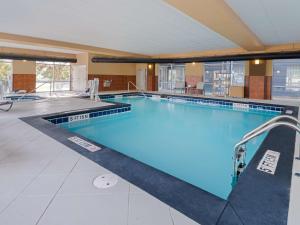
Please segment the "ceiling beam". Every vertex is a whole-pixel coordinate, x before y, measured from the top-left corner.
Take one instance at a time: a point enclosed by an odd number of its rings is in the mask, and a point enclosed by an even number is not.
[[[76,54],[63,53],[59,52],[46,51],[38,50],[27,49],[19,48],[4,47],[0,47],[0,54],[6,55],[4,54],[11,55],[15,55],[34,56],[41,56],[57,58],[72,58],[76,59]]]
[[[92,60],[93,63],[180,63],[203,62],[213,62],[236,61],[240,61],[260,59],[262,60],[279,59],[293,59],[300,58],[300,51],[282,51],[280,52],[269,52],[255,53],[249,52],[245,54],[224,55],[214,56],[188,57],[190,58],[136,58],[114,57],[93,57]]]
[[[185,14],[212,30],[218,33],[232,42],[248,51],[253,51],[264,50],[264,46],[258,38],[248,27],[232,9],[228,6],[224,0],[163,0],[168,4]]]
[[[128,57],[148,57],[145,55],[137,54],[128,52],[103,48],[93,46],[85,45],[74,43],[59,41],[47,39],[33,37],[13,34],[6,33],[0,32],[0,41],[10,42],[14,43],[23,44],[28,44],[36,46],[49,47],[65,49],[69,50],[73,50],[97,54],[109,56]]]
[[[11,54],[4,53],[0,53],[0,59],[4,59],[19,60],[34,61],[38,61],[55,62],[63,62],[76,63],[77,61],[77,59],[75,58],[64,58],[66,57],[61,58],[48,56],[30,55]]]

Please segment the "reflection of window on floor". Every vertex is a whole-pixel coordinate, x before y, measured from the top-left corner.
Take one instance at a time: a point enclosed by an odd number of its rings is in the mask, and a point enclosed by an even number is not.
[[[69,63],[47,62],[37,62],[36,65],[36,84],[37,92],[63,91],[67,91],[70,90],[71,72],[71,67]]]
[[[204,89],[205,95],[209,95],[226,96],[229,94],[229,90],[230,86],[244,86],[245,66],[245,61],[238,61],[236,62],[221,62],[205,63],[204,83]]]
[[[300,97],[300,59],[289,59],[285,60],[273,60],[273,69],[272,90],[272,98],[293,98]]]
[[[10,92],[12,89],[12,76],[13,70],[12,61],[10,60],[0,60],[0,80],[2,83],[4,87],[4,92]]]

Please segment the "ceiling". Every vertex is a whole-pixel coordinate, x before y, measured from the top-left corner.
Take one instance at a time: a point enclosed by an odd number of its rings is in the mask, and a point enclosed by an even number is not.
[[[300,42],[300,29],[299,23],[300,19],[300,15],[299,11],[300,7],[300,0],[243,0],[245,1],[237,0],[225,0],[228,5],[235,11],[244,22],[260,39],[265,45],[271,45],[291,43],[295,43]]]
[[[159,0],[55,0],[48,1],[32,0],[21,1],[17,0],[10,0],[1,5],[0,24],[0,28],[1,32],[17,34],[63,41],[83,44],[144,54],[178,53],[183,52],[230,48],[237,47],[233,43],[205,27],[179,11],[171,7],[163,1]]]
[[[53,0],[49,1],[31,0],[22,1],[18,0],[9,0],[1,4],[0,25],[0,32],[48,39],[117,50],[146,55],[173,54],[200,51],[238,48],[238,45],[207,26],[161,0]],[[300,7],[300,0],[224,0],[264,45],[269,45],[300,42],[300,30],[297,26],[300,19],[300,15],[297,11]],[[55,48],[46,48],[23,44],[23,46],[12,46],[23,48],[54,51],[69,53],[75,53],[70,50]],[[10,42],[0,42],[0,46],[12,47]],[[198,0],[204,2],[206,0]]]

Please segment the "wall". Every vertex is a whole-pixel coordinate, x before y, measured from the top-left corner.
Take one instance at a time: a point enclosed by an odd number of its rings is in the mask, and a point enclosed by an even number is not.
[[[100,83],[99,87],[99,91],[110,91],[123,90],[127,90],[127,86],[129,81],[134,82],[132,83],[136,84],[136,64],[130,63],[95,63],[91,62],[91,58],[94,56],[92,55],[89,56],[88,73],[88,77],[89,81],[91,79],[98,78]],[[103,86],[105,80],[107,80],[111,81],[111,86],[109,87],[104,87],[104,84]],[[131,89],[135,89],[134,87],[130,87]]]
[[[150,91],[157,91],[158,89],[158,82],[157,69],[158,65],[154,64],[147,64],[147,90]]]
[[[13,63],[13,90],[25,90],[28,92],[33,92],[35,88],[36,84],[36,63],[31,61],[26,61],[14,60]]]
[[[187,85],[196,86],[197,83],[201,81],[203,81],[203,77],[204,65],[203,63],[188,63],[186,64],[185,65],[185,77]]]
[[[272,61],[270,60],[260,60],[260,62],[258,65],[253,62],[255,61],[250,61],[249,64],[249,78],[248,82],[249,92],[249,98],[252,99],[271,99],[271,95],[272,75]]]

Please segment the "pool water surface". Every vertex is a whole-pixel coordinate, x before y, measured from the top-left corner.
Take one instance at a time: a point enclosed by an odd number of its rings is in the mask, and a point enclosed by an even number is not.
[[[64,128],[90,139],[176,177],[226,200],[232,189],[233,155],[234,145],[241,139],[243,135],[280,113],[275,112],[257,111],[240,111],[217,106],[207,106],[188,103],[179,103],[163,100],[140,97],[129,98],[117,98],[108,100],[131,104],[131,111],[124,113],[94,118],[86,120],[60,124]],[[260,136],[247,144],[247,161],[251,160],[265,136]]]

